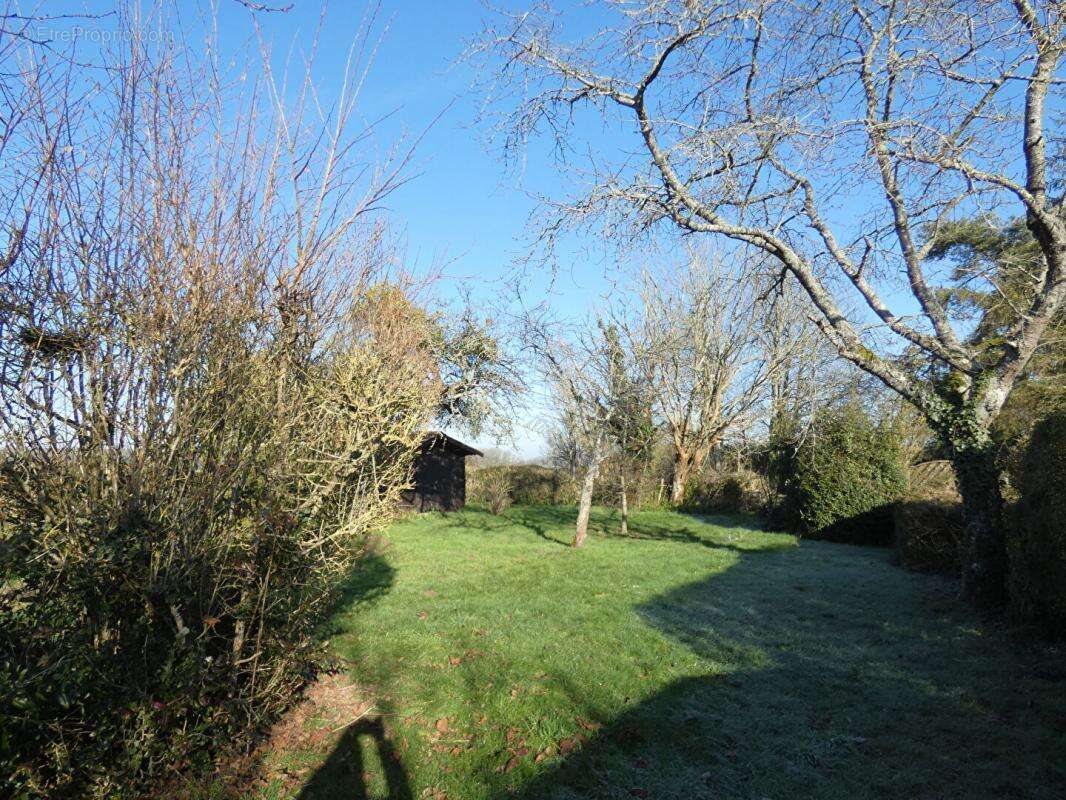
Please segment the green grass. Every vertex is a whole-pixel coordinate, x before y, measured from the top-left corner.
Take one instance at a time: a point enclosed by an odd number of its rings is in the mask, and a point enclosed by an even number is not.
[[[954,587],[938,578],[907,573],[892,566],[885,551],[813,542],[758,531],[741,519],[692,517],[666,512],[634,514],[632,539],[601,534],[616,525],[613,511],[595,511],[595,534],[582,551],[568,548],[574,509],[513,508],[500,518],[477,510],[421,516],[393,527],[386,550],[365,562],[330,626],[333,649],[356,681],[375,694],[382,724],[362,722],[337,734],[322,751],[272,754],[271,760],[305,777],[303,788],[290,793],[276,784],[266,794],[304,798],[685,798],[1066,798],[1066,670],[1048,647],[1017,640],[998,626],[987,627],[953,599]]]

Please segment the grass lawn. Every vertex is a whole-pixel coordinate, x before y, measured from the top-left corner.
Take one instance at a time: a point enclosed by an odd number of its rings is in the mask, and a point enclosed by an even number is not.
[[[1066,798],[1066,670],[1060,652],[1015,638],[997,626],[987,628],[953,598],[954,587],[940,578],[906,573],[892,566],[885,551],[813,542],[758,531],[741,519],[691,517],[668,512],[636,513],[630,539],[602,534],[617,527],[613,511],[594,512],[595,534],[582,551],[568,548],[574,509],[514,507],[499,518],[478,510],[419,516],[394,527],[382,552],[366,561],[329,628],[333,649],[353,680],[374,697],[375,712],[306,748],[270,754],[263,769],[286,770],[300,782],[274,780],[265,797],[336,798],[629,798]]]

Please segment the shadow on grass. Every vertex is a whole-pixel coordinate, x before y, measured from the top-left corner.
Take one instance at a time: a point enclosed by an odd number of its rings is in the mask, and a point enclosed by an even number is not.
[[[358,561],[342,588],[336,606],[352,609],[371,604],[385,596],[391,589],[395,581],[396,570],[383,555],[376,552],[369,552]]]
[[[627,535],[619,533],[621,517],[619,509],[594,506],[589,525],[589,536],[620,541],[658,541],[695,544],[706,548],[748,551],[761,548],[737,547],[714,536],[714,528],[725,530],[758,530],[760,525],[756,515],[714,515],[671,512],[664,514],[654,511],[635,511],[630,516]],[[441,529],[495,533],[514,528],[523,528],[548,543],[563,547],[570,547],[577,516],[577,506],[513,506],[497,516],[479,507],[457,512],[430,512],[446,523]],[[694,531],[704,525],[714,526],[702,536]],[[672,518],[672,523],[657,522],[664,517]]]
[[[445,529],[450,528],[466,531],[474,530],[489,533],[498,532],[516,527],[525,528],[549,543],[562,546],[569,546],[572,529],[576,521],[576,507],[560,506],[514,506],[497,515],[476,508],[469,511],[453,512],[442,516],[448,523]]]
[[[953,600],[953,587],[942,581],[892,572],[879,554],[849,556],[833,545],[814,544],[787,551],[749,553],[726,572],[673,590],[635,609],[645,621],[720,669],[674,681],[644,701],[622,709],[585,706],[585,716],[605,723],[582,749],[506,796],[522,798],[755,798],[1006,798],[1050,800],[1066,796],[1066,699],[1060,687],[1040,678],[1041,665],[1054,655],[1037,643],[1022,644],[999,632],[977,629],[971,613]]]
[[[376,760],[382,770],[387,788],[386,796],[392,800],[413,800],[413,794],[399,754],[387,734],[381,716],[370,719],[365,719],[347,729],[335,745],[329,757],[300,792],[297,800],[365,800],[372,796],[368,790],[365,773],[370,766],[366,756],[368,746],[376,751]]]
[[[575,728],[573,733],[587,738],[579,748],[538,766],[528,762],[501,776],[497,763],[482,764],[471,778],[493,798],[552,799],[643,797],[682,800],[721,798],[870,798],[1050,800],[1066,796],[1066,700],[1061,685],[1040,677],[1039,664],[1048,659],[1045,649],[1012,641],[1002,631],[982,630],[971,613],[953,600],[954,586],[940,579],[902,573],[889,566],[882,552],[809,542],[798,548],[745,550],[730,569],[669,591],[633,609],[644,621],[697,656],[692,672],[631,703],[600,705],[582,696],[580,676],[553,676],[553,683],[569,697],[575,711],[603,726],[594,732]],[[300,798],[365,798],[363,738],[378,749],[392,798],[411,798],[412,788],[383,730],[347,732]],[[570,519],[568,510],[522,510],[521,523],[545,528]],[[638,529],[638,537],[690,541],[686,530],[653,522]],[[480,685],[467,687],[472,701],[482,694]]]
[[[594,507],[589,526],[589,535],[617,540],[657,541],[690,543],[713,549],[742,549],[707,535],[698,535],[686,524],[689,519],[696,523],[712,525],[717,528],[750,530],[759,528],[757,519],[753,516],[670,514],[678,523],[666,524],[654,521],[657,514],[653,512],[636,512],[630,515],[627,535],[619,532],[621,518],[619,509]],[[497,526],[469,520],[473,527],[491,530],[511,524],[526,528],[543,540],[562,546],[569,546],[577,516],[577,508],[572,506],[526,506],[513,507],[496,519],[506,520]]]
[[[561,506],[529,506],[518,509],[513,509],[509,517],[516,523],[530,530],[542,539],[551,543],[563,546],[569,546],[573,533],[572,528],[576,523],[577,509],[573,507]],[[557,538],[551,535],[553,531],[568,538]]]
[[[435,512],[446,524],[441,526],[442,532],[450,529],[466,531],[478,531],[486,533],[496,533],[517,527],[526,528],[552,544],[565,545],[569,542],[549,535],[551,529],[573,525],[577,512],[568,513],[565,508],[537,507],[513,507],[496,516],[486,510],[475,507],[470,509],[456,512]]]

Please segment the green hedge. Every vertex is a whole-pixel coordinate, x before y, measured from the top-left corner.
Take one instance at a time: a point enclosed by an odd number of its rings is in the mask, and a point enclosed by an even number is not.
[[[1021,462],[1017,482],[1020,498],[1009,517],[1011,522],[1008,537],[1010,560],[1010,593],[1012,606],[1019,616],[1042,623],[1062,634],[1066,628],[1066,412],[1059,412],[1044,419],[1035,428]]]
[[[791,449],[778,447],[787,468],[777,467],[783,502],[778,517],[787,527],[805,536],[855,544],[890,545],[894,531],[892,504],[906,493],[907,481],[898,437],[892,430],[872,422],[860,408],[847,407],[824,414],[801,441]]]
[[[102,444],[62,453],[5,450],[0,456],[0,797],[144,797],[187,765],[207,766],[227,748],[242,744],[287,706],[323,653],[315,628],[331,608],[370,534],[388,522],[409,473],[410,456],[420,439],[424,405],[417,364],[403,373],[385,353],[338,355],[330,362],[306,368],[287,394],[260,388],[274,374],[265,356],[243,354],[234,346],[196,356],[203,369],[217,368],[223,377],[190,386],[170,400],[168,426],[125,453]]]

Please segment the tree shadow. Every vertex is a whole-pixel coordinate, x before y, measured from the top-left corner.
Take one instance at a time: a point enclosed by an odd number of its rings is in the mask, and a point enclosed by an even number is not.
[[[614,540],[657,541],[694,544],[713,549],[749,550],[753,548],[738,547],[715,536],[715,528],[726,530],[735,529],[749,531],[759,528],[758,520],[752,515],[701,515],[695,514],[673,515],[681,524],[655,523],[653,514],[646,512],[636,512],[630,515],[627,534],[619,533],[621,518],[619,509],[594,507],[589,527],[589,534],[594,537]],[[569,546],[572,526],[576,523],[577,508],[572,506],[527,506],[513,508],[506,512],[506,519],[531,531],[544,540],[558,545]],[[702,535],[693,531],[687,524],[688,519],[698,523],[712,526],[711,530]]]
[[[360,558],[343,584],[329,613],[330,616],[344,610],[349,611],[377,602],[390,591],[395,582],[396,570],[380,552],[372,550]]]
[[[576,507],[562,506],[528,506],[514,510],[510,517],[514,522],[531,531],[542,539],[553,544],[563,546],[569,546],[571,541],[550,535],[550,531],[556,531],[572,526],[576,523],[577,513]],[[566,533],[572,536],[572,530]]]
[[[672,524],[654,522],[654,512],[635,512],[630,515],[627,535],[619,532],[621,518],[619,509],[595,506],[590,520],[589,535],[593,537],[621,541],[658,541],[693,544],[714,549],[731,549],[743,551],[759,548],[738,547],[715,536],[715,529],[752,531],[762,528],[756,515],[701,514],[670,514],[680,522]],[[577,515],[577,506],[513,506],[497,516],[478,509],[441,514],[440,518],[448,523],[442,530],[450,528],[467,531],[476,530],[488,533],[496,532],[517,526],[526,529],[544,541],[562,547],[570,546]],[[710,531],[700,536],[689,527],[688,521],[712,526]]]
[[[883,551],[813,542],[777,550],[769,539],[734,547],[739,557],[728,569],[664,592],[633,610],[648,625],[692,653],[690,661],[664,654],[663,672],[673,679],[631,702],[601,691],[590,697],[578,675],[552,675],[551,682],[592,727],[574,725],[553,735],[554,755],[537,764],[533,750],[511,772],[483,759],[468,778],[480,787],[478,796],[520,800],[641,797],[681,800],[721,798],[897,798],[911,800],[1056,800],[1066,796],[1066,692],[1047,664],[1056,654],[1041,646],[1012,639],[1009,631],[983,626],[968,608],[957,603],[951,580],[897,571]],[[366,798],[364,774],[367,750],[349,737],[369,736],[382,761],[393,765],[385,776],[391,797],[411,798],[410,786],[384,728],[347,732],[300,798]],[[651,520],[642,535],[673,540],[684,533]],[[526,521],[546,526],[568,513],[565,509],[533,513]],[[465,693],[473,699],[483,695],[484,673],[472,674]],[[552,726],[571,722],[552,718]]]
[[[1004,632],[981,628],[969,610],[954,601],[954,585],[941,579],[892,572],[883,553],[811,543],[787,551],[748,553],[727,571],[668,592],[635,609],[646,622],[697,654],[706,672],[677,679],[653,695],[622,709],[585,706],[586,717],[605,723],[583,746],[504,797],[535,799],[642,797],[685,799],[810,797],[815,798],[1006,798],[1050,800],[1066,796],[1066,697],[1059,686],[1040,678],[1040,670],[1053,655],[1037,644],[1023,645]]]
[[[413,794],[399,754],[387,733],[381,716],[361,720],[347,729],[337,742],[326,761],[305,785],[298,796],[298,800],[365,800],[372,796],[389,798],[393,800],[413,800]],[[368,748],[374,748],[386,785],[386,794],[370,794],[366,774],[370,764],[367,758]]]

